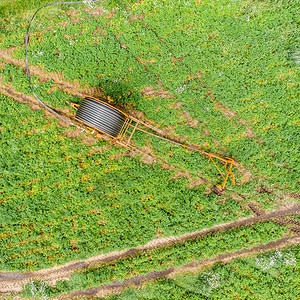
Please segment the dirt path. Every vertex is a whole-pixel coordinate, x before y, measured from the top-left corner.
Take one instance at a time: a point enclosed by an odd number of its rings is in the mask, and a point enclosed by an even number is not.
[[[136,255],[144,251],[148,251],[152,249],[158,249],[171,246],[177,243],[183,243],[186,241],[202,238],[208,234],[212,234],[216,232],[237,228],[243,226],[248,226],[274,218],[293,214],[300,213],[300,204],[293,204],[274,211],[268,212],[259,216],[252,216],[248,218],[242,218],[238,220],[213,226],[212,228],[206,228],[200,231],[189,233],[182,235],[155,239],[143,246],[139,246],[135,248],[127,249],[120,251],[114,251],[106,254],[102,254],[80,261],[73,261],[61,266],[56,266],[52,268],[31,272],[22,273],[20,272],[0,272],[0,293],[15,292],[20,292],[22,289],[22,284],[26,284],[33,280],[45,280],[54,285],[56,281],[67,280],[74,272],[76,270],[98,265],[98,264],[115,260],[123,259],[129,256]]]
[[[29,65],[30,75],[35,75],[39,76],[39,77],[42,82],[46,82],[52,79],[58,88],[67,93],[76,96],[80,97],[84,97],[84,95],[88,95],[96,97],[105,97],[104,93],[99,87],[88,88],[87,84],[85,88],[81,88],[79,82],[75,80],[74,82],[67,81],[64,76],[60,73],[50,73],[46,71],[41,67],[33,66],[35,65]],[[10,50],[0,49],[0,57],[8,64],[12,64],[22,68],[26,75],[26,70],[25,61],[21,59],[16,59],[11,57]]]
[[[27,95],[21,92],[16,91],[12,86],[8,84],[2,85],[1,83],[3,79],[0,75],[0,93],[14,99],[15,100],[20,103],[25,103],[29,105],[32,110],[35,110],[44,109],[45,113],[45,115],[48,119],[50,117],[54,118],[54,115],[46,110],[36,99],[32,96]],[[66,109],[58,112],[70,121],[74,123],[77,123],[74,118],[71,112],[72,111],[70,111]],[[60,125],[61,125],[68,128],[69,124],[63,121],[60,121]]]
[[[280,225],[291,225],[291,231],[300,234],[300,222],[296,220],[296,219],[292,217],[286,218],[282,216],[280,217],[278,217],[274,218],[274,222]],[[262,215],[266,213],[260,206],[258,203],[252,202],[248,204],[248,207],[258,216]]]
[[[80,299],[90,297],[98,297],[103,298],[110,294],[116,294],[129,287],[142,287],[146,282],[165,277],[169,279],[174,279],[175,276],[181,273],[192,272],[196,272],[203,268],[211,265],[217,262],[229,263],[232,259],[244,257],[258,253],[269,251],[269,250],[283,248],[292,245],[298,245],[300,242],[300,236],[290,238],[285,238],[262,245],[257,246],[219,255],[209,260],[209,258],[195,262],[189,263],[181,267],[174,267],[161,271],[157,271],[127,279],[122,282],[115,281],[115,282],[95,288],[91,288],[83,291],[81,290],[51,298],[56,300],[65,299]]]

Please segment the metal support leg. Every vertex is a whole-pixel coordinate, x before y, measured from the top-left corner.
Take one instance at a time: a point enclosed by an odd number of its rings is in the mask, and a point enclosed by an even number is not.
[[[129,145],[131,139],[139,123],[139,121],[136,121],[136,123],[133,129],[127,142],[127,145]]]

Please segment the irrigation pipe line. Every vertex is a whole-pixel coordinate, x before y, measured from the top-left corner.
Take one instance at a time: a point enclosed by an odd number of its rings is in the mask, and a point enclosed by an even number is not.
[[[34,89],[32,84],[29,70],[28,57],[28,51],[29,33],[31,24],[35,16],[38,12],[40,10],[45,7],[54,5],[67,4],[81,4],[92,3],[100,0],[84,0],[86,1],[81,1],[61,2],[57,2],[51,3],[44,5],[37,9],[31,18],[27,28],[25,42],[25,57],[26,71],[29,83],[29,85],[34,96],[42,106],[43,106],[49,111],[67,123],[71,125],[73,125],[83,130],[84,131],[85,129],[76,125],[63,117],[48,106],[35,94]]]

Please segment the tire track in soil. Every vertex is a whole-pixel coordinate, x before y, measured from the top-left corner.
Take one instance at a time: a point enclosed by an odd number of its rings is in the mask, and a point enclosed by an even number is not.
[[[84,95],[90,95],[96,97],[105,97],[104,92],[98,87],[89,88],[86,84],[86,88],[81,88],[79,82],[75,80],[74,82],[67,81],[61,71],[59,74],[55,73],[50,73],[46,71],[42,67],[38,67],[33,65],[29,65],[30,75],[35,75],[39,76],[41,82],[46,82],[52,79],[58,88],[67,93],[71,95],[80,97],[84,97]],[[25,75],[26,73],[26,68],[25,61],[21,59],[17,59],[12,57],[9,50],[4,49],[0,49],[0,56],[5,62],[5,63],[14,65],[23,69]]]
[[[50,119],[57,118],[52,113],[47,110],[32,96],[27,95],[21,92],[14,90],[14,87],[8,84],[2,85],[3,78],[0,75],[0,93],[9,97],[15,100],[20,103],[24,104],[28,104],[31,110],[44,110],[45,118]],[[69,137],[77,137],[82,134],[82,142],[89,144],[96,142],[95,138],[91,135],[87,136],[83,134],[79,128],[77,128],[72,132],[67,132],[62,134]],[[80,123],[76,121],[73,114],[70,109],[65,109],[51,108],[55,111],[71,122],[77,126],[82,127]],[[59,122],[59,126],[67,128],[71,125],[58,118]],[[103,134],[97,133],[96,138],[107,139]]]
[[[9,97],[15,100],[20,103],[24,104],[28,104],[32,111],[33,110],[44,110],[44,111],[46,118],[56,118],[54,115],[47,110],[32,96],[27,95],[21,92],[14,90],[14,87],[8,84],[2,85],[3,78],[0,75],[0,93]],[[58,112],[70,121],[70,122],[77,123],[73,116],[70,112],[69,110],[66,110],[52,109]],[[59,120],[59,125],[65,127],[69,127],[70,125],[62,120]]]
[[[274,218],[274,222],[280,225],[287,226],[287,225],[291,225],[291,232],[295,232],[299,234],[300,234],[300,222],[295,219],[296,218],[291,217],[287,218],[283,216],[282,217],[278,217]],[[266,214],[266,212],[262,209],[258,203],[254,202],[250,202],[248,205],[249,208],[258,216],[260,216]]]
[[[202,230],[177,236],[171,236],[152,240],[145,245],[134,248],[110,252],[106,254],[102,254],[80,261],[73,261],[61,266],[57,266],[47,269],[22,273],[23,272],[0,272],[0,294],[11,292],[22,292],[22,284],[26,284],[33,280],[47,280],[51,285],[55,285],[57,281],[67,280],[75,271],[108,262],[127,258],[127,257],[139,254],[144,251],[148,251],[154,249],[159,249],[172,246],[179,243],[183,243],[187,241],[201,238],[209,234],[238,228],[242,226],[249,226],[259,222],[264,222],[270,219],[300,212],[300,204],[293,204],[281,208],[258,216],[253,216],[246,218],[242,218],[238,220],[216,225],[210,228],[206,228]]]
[[[96,88],[88,89],[83,89],[79,88],[79,84],[66,81],[62,75],[63,74],[47,73],[42,69],[33,66],[34,70],[33,74],[40,76],[42,80],[46,80],[47,81],[51,79],[63,90],[68,93],[77,96],[82,97],[86,94],[93,94],[92,90],[95,91],[94,97],[95,96],[99,95],[103,96],[102,91]],[[39,110],[43,108],[35,98],[13,91],[12,92],[12,87],[8,89],[5,89],[7,96],[11,97],[18,101],[22,103],[28,103],[30,104],[36,102],[30,107],[34,110],[37,109],[36,105],[40,106]],[[25,63],[21,60],[15,59],[11,57],[8,57],[2,53],[4,50],[0,49],[0,55],[6,62],[22,67],[25,71]],[[295,225],[293,221],[285,222],[288,220],[281,218],[277,218],[274,220],[284,220],[283,225],[289,224],[293,223]],[[295,220],[297,226],[300,224]],[[225,114],[227,108],[225,106]],[[233,115],[236,116],[234,112]],[[29,97],[30,101],[28,102]],[[230,115],[227,116],[231,117]],[[67,116],[67,114],[64,115]]]
[[[96,297],[103,298],[111,294],[118,294],[123,290],[130,287],[135,288],[142,288],[145,283],[151,281],[164,277],[168,279],[174,279],[175,276],[179,274],[191,272],[197,272],[203,268],[210,266],[217,262],[227,263],[234,259],[244,257],[258,253],[264,252],[275,249],[278,249],[293,245],[298,245],[300,242],[300,235],[290,238],[287,237],[261,245],[232,252],[221,254],[213,258],[209,258],[202,260],[190,263],[180,267],[172,267],[161,271],[157,271],[127,279],[121,282],[117,281],[110,284],[103,285],[99,287],[87,289],[83,291],[81,290],[49,299],[57,300],[66,299],[80,299],[90,297]]]

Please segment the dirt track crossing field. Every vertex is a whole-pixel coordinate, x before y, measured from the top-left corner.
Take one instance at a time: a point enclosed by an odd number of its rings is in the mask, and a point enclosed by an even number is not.
[[[300,231],[300,223],[296,220],[293,218],[289,218],[277,217],[273,219],[277,224],[282,225],[291,225],[291,231],[299,233]],[[264,212],[261,208],[260,209],[256,203],[249,203],[248,205],[251,210],[258,216],[265,214],[265,210]]]
[[[51,78],[55,84],[62,90],[69,94],[80,97],[84,97],[84,95],[88,94],[94,96],[105,96],[101,89],[97,88],[81,88],[77,82],[70,82],[66,80],[62,74],[50,73],[47,72],[40,67],[34,66],[30,66],[30,75],[38,75],[41,81],[49,81]],[[21,68],[26,72],[25,60],[21,59],[16,59],[11,56],[9,50],[0,49],[0,56],[7,64],[11,64],[17,66]]]
[[[145,275],[139,276],[124,280],[123,282],[115,282],[95,288],[88,289],[84,291],[79,291],[73,292],[69,294],[58,296],[60,297],[50,298],[55,300],[66,299],[81,299],[85,297],[98,297],[103,298],[110,294],[116,294],[129,287],[140,287],[148,281],[154,280],[162,277],[171,278],[177,274],[181,273],[197,271],[204,267],[209,266],[217,262],[222,262],[226,263],[231,261],[233,259],[255,254],[261,251],[265,251],[282,248],[291,245],[296,245],[300,243],[300,235],[292,238],[285,238],[272,242],[266,244],[253,247],[249,249],[245,249],[229,253],[223,254],[211,259],[207,259],[187,264],[181,267],[175,268],[174,267],[161,271],[157,271],[149,273]]]
[[[32,96],[27,95],[23,93],[14,90],[14,88],[10,85],[6,84],[5,86],[0,86],[0,92],[5,95],[12,98],[20,103],[24,103],[29,104],[30,108],[33,110],[44,109],[44,107]],[[67,118],[71,121],[74,122],[73,116],[70,113],[66,112],[58,112],[62,115]],[[45,113],[47,117],[54,117],[53,115],[46,110],[45,109]],[[62,122],[65,124],[60,124],[66,127],[69,127],[68,123],[64,122]],[[0,76],[0,84],[2,80]]]
[[[202,230],[197,232],[189,233],[182,235],[156,239],[151,241],[145,245],[130,249],[126,249],[121,251],[114,251],[106,254],[102,254],[82,261],[76,261],[70,262],[62,266],[59,266],[34,272],[23,273],[17,272],[4,272],[0,273],[0,293],[19,292],[22,290],[22,285],[37,279],[47,280],[50,284],[54,284],[59,281],[68,279],[74,272],[76,270],[98,265],[98,264],[115,260],[123,259],[129,256],[135,255],[143,251],[147,251],[155,248],[157,249],[170,246],[178,243],[182,243],[186,241],[201,238],[208,234],[212,234],[216,232],[237,228],[243,226],[248,226],[274,218],[282,217],[287,215],[300,213],[300,204],[293,204],[274,211],[268,212],[259,216],[254,216],[247,218],[242,218],[238,220],[214,226],[211,228]],[[284,245],[285,238],[283,239],[280,245]],[[157,274],[165,274],[164,271]]]

